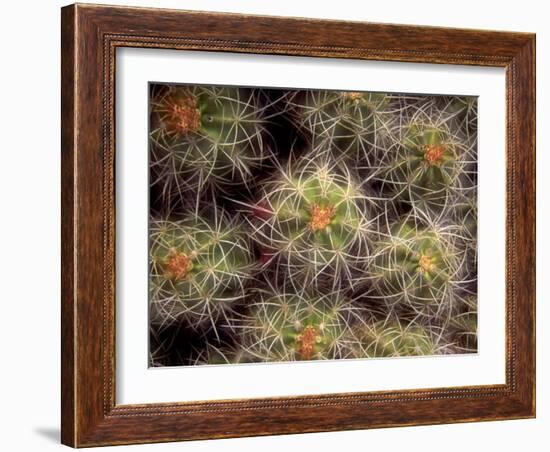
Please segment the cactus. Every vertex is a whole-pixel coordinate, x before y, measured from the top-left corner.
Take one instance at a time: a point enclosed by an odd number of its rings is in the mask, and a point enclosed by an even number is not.
[[[167,365],[168,359],[168,354],[167,350],[170,348],[164,342],[158,333],[155,328],[150,328],[149,335],[149,367],[163,367]]]
[[[460,156],[456,141],[451,134],[445,124],[435,124],[419,121],[414,121],[407,126],[401,145],[393,147],[391,152],[386,155],[385,162],[381,165],[380,176],[384,185],[391,188],[393,197],[408,202],[418,204],[420,208],[428,210],[443,209],[449,202],[449,195],[458,184],[458,179],[464,167],[464,163]]]
[[[252,363],[257,361],[252,355],[242,348],[241,344],[222,344],[216,345],[212,344],[208,344],[196,361],[196,365],[212,365],[235,364],[243,364]]]
[[[285,361],[333,359],[350,357],[357,340],[352,334],[351,326],[359,317],[357,307],[337,293],[298,292],[294,290],[275,292],[269,290],[258,293],[256,302],[252,303],[250,307],[251,314],[245,321],[244,345],[248,353],[261,361]]]
[[[333,286],[341,284],[349,286],[354,284],[354,276],[358,269],[362,269],[369,258],[369,245],[368,232],[370,224],[369,212],[372,208],[371,202],[349,173],[339,172],[331,164],[312,160],[305,160],[299,165],[281,169],[277,177],[264,185],[260,199],[252,208],[253,215],[249,215],[249,221],[254,230],[253,236],[259,243],[265,255],[269,256],[268,262],[274,262],[287,269],[290,275],[315,284],[321,281],[332,281]]]
[[[222,315],[227,318],[226,312],[237,302],[243,298],[245,285],[250,278],[253,258],[247,237],[236,221],[229,220],[226,214],[215,209],[216,214],[214,219],[210,220],[197,216],[191,216],[179,221],[161,220],[152,221],[150,229],[150,292],[151,322],[166,326],[176,322],[187,324],[192,327],[215,327],[216,320]]]
[[[373,154],[373,149],[383,149],[382,139],[386,134],[385,123],[393,118],[385,112],[392,96],[381,93],[326,91],[310,90],[296,94],[290,101],[297,127],[304,131],[308,135],[313,147],[331,152],[333,158],[339,159],[343,158],[355,161],[362,159],[374,165]]]
[[[453,202],[454,205],[451,214],[452,214],[452,218],[461,228],[467,241],[472,245],[475,245],[477,234],[477,219],[478,215],[477,194],[477,188],[470,188],[461,191],[455,198]]]
[[[222,188],[228,185],[248,182],[251,178],[254,170],[260,166],[271,155],[266,140],[265,126],[266,122],[265,114],[266,106],[261,106],[259,90],[228,87],[173,86],[155,85],[151,103],[151,129],[150,133],[152,185],[160,191],[162,198],[169,204],[186,198],[188,190],[203,191],[208,187]]]
[[[477,211],[477,188],[471,188],[461,191],[454,199],[454,207],[449,215],[457,226],[457,230],[460,231],[457,237],[460,247],[464,250],[466,257],[464,264],[464,268],[472,278],[476,278],[477,272],[477,220],[478,216]]]
[[[466,139],[477,139],[477,124],[478,120],[477,103],[477,96],[454,96],[450,97],[444,96],[442,99],[444,100],[445,104],[443,108],[450,116],[452,120],[450,127],[454,130],[464,130]]]
[[[458,276],[461,256],[454,243],[456,237],[453,229],[435,226],[423,226],[410,220],[397,223],[390,227],[388,234],[379,241],[375,254],[374,264],[370,270],[375,283],[375,289],[386,302],[391,305],[398,304],[407,305],[417,310],[422,311],[424,307],[432,305],[439,306],[444,304]]]
[[[419,356],[428,355],[441,354],[442,350],[437,344],[437,338],[424,326],[411,322],[409,323],[396,320],[385,320],[375,322],[363,328],[359,335],[361,339],[361,347],[357,357],[367,357],[371,358],[388,357]]]
[[[451,316],[448,329],[451,335],[451,339],[455,345],[456,352],[461,353],[471,353],[477,351],[477,331],[478,327],[477,310],[477,298],[471,295],[466,297],[457,304],[456,309]]]

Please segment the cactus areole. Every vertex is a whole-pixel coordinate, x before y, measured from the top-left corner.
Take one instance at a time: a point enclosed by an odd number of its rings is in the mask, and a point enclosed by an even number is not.
[[[309,228],[314,232],[325,229],[329,225],[331,221],[334,217],[336,212],[335,208],[331,206],[322,207],[317,204],[312,204],[309,209],[309,211],[311,218],[308,224]]]
[[[314,354],[315,343],[316,344],[322,341],[322,336],[318,335],[315,327],[311,325],[307,325],[304,329],[302,333],[296,336],[295,340],[298,346],[297,350],[299,354],[301,359],[308,360],[312,358]]]
[[[201,126],[201,115],[199,110],[197,107],[197,101],[195,97],[191,96],[179,99],[171,97],[166,100],[166,108],[168,112],[166,120],[167,127],[171,129],[180,135],[186,135],[192,132],[197,132]]]
[[[434,271],[435,267],[435,263],[433,262],[432,258],[427,255],[422,254],[419,259],[418,268],[420,272],[428,273]]]
[[[179,253],[175,248],[171,248],[165,262],[165,269],[166,277],[175,281],[182,280],[186,278],[193,267],[192,257],[194,253],[190,253],[189,256],[184,253]]]
[[[424,149],[424,159],[427,164],[433,166],[438,165],[442,162],[442,158],[445,152],[445,146],[440,144],[429,144],[424,146],[423,151]]]
[[[346,98],[353,101],[355,103],[359,103],[363,97],[363,93],[359,92],[346,92],[348,93],[344,93],[345,98]]]

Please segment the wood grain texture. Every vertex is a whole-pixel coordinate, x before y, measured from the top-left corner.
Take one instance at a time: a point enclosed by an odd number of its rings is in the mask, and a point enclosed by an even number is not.
[[[62,442],[73,447],[322,431],[534,417],[535,408],[535,38],[533,34],[238,15],[77,4],[62,9]],[[120,406],[115,404],[115,206],[114,74],[117,47],[142,47],[383,60],[395,61],[506,67],[507,137],[506,330],[507,334],[506,381],[504,385],[204,402]]]

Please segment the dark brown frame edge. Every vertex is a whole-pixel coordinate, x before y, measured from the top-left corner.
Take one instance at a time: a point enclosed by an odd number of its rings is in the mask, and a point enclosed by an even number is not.
[[[355,429],[535,417],[535,34],[224,14],[76,4],[62,8],[62,433],[62,443],[75,447]],[[505,67],[506,71],[507,126],[506,338],[506,384],[502,385],[206,402],[116,406],[115,402],[114,317],[114,219],[114,73],[116,48],[126,46],[379,60]]]

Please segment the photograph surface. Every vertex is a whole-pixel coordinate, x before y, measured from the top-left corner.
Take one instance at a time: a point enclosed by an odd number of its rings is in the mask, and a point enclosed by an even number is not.
[[[405,357],[432,355],[477,353],[477,97],[416,94],[149,83],[149,367]]]

